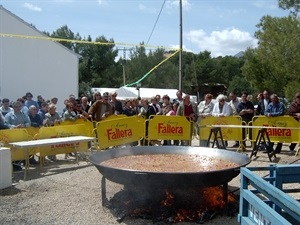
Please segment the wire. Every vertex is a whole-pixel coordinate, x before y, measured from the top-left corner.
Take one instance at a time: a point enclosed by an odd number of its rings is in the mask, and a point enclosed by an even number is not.
[[[159,13],[153,28],[148,39],[146,43],[147,46],[150,40],[150,38],[151,38],[155,28],[160,16],[166,1],[167,0],[164,0],[163,4],[162,5]]]

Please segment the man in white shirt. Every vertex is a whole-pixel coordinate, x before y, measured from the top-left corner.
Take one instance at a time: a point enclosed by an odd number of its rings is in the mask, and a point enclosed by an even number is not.
[[[8,98],[3,98],[2,103],[3,103],[1,107],[0,106],[0,111],[4,117],[7,113],[8,113],[14,110],[12,109],[14,108],[10,107],[10,102]]]

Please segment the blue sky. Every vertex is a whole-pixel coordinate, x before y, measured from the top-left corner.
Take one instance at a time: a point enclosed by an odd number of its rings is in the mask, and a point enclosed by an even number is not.
[[[90,34],[94,40],[98,36],[104,36],[108,39],[114,39],[115,43],[125,43],[126,48],[130,48],[142,42],[147,43],[148,39],[149,48],[161,46],[167,48],[178,48],[179,44],[179,0],[158,0],[23,0],[0,0],[0,4],[5,8],[28,23],[32,24],[41,31],[47,31],[51,33],[65,24],[75,33],[79,33],[83,38]],[[282,17],[289,13],[278,8],[278,0],[183,0],[183,45],[185,50],[197,53],[201,51],[207,50],[211,52],[213,57],[217,56],[234,55],[250,46],[256,46],[256,41],[253,34],[257,30],[256,26],[259,22],[262,16],[267,15]],[[150,39],[151,32],[158,17],[161,8],[163,9]],[[120,49],[125,46],[119,45]]]

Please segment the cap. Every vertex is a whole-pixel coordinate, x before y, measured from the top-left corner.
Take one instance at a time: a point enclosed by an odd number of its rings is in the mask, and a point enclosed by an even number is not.
[[[101,95],[104,97],[109,97],[109,93],[107,92],[105,92]]]

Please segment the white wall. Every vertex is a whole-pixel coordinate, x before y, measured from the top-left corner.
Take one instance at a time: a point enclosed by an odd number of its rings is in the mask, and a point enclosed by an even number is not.
[[[59,99],[57,108],[60,112],[63,107],[63,102],[71,93],[77,96],[78,90],[78,56],[56,42],[27,38],[0,37],[0,98],[8,97],[11,100],[15,100],[20,97],[24,96],[26,92],[30,91],[36,100],[37,95],[41,95],[46,99],[50,99],[55,96]],[[13,34],[44,37],[41,33],[17,17],[0,7],[0,33]]]

